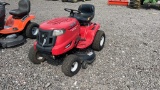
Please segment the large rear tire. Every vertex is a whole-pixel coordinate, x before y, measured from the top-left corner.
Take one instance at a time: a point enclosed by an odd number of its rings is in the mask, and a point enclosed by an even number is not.
[[[33,46],[32,46],[29,51],[29,52],[28,56],[31,62],[35,64],[41,64],[41,62],[45,61],[45,58],[43,57],[42,56],[36,49],[35,51]]]
[[[81,61],[79,57],[75,55],[70,55],[66,57],[63,62],[62,67],[62,72],[67,76],[71,77],[78,73],[81,68]]]
[[[98,30],[95,37],[93,42],[91,46],[92,48],[93,49],[97,51],[99,51],[103,49],[105,42],[105,35],[104,31]]]
[[[37,23],[32,22],[28,23],[25,31],[26,38],[27,37],[33,39],[35,39],[37,36],[39,32],[39,25]]]

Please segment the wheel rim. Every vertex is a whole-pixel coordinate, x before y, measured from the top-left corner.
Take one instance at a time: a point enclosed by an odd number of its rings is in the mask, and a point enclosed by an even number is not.
[[[42,57],[38,52],[36,56],[37,60],[42,61],[43,61],[44,57]]]
[[[105,38],[104,36],[101,37],[100,46],[103,46]]]
[[[74,62],[72,65],[71,70],[73,72],[75,72],[77,70],[78,66],[78,62]]]
[[[32,30],[32,35],[37,35],[39,31],[38,27],[33,27]]]

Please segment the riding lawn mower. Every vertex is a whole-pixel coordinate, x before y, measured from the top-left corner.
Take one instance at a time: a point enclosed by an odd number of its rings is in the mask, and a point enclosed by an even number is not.
[[[22,44],[22,43],[26,42],[26,37],[34,39],[38,33],[38,29],[39,25],[36,23],[30,21],[36,17],[32,15],[29,15],[30,9],[30,1],[28,0],[20,0],[18,4],[18,9],[11,10],[9,13],[11,14],[6,20],[5,22],[5,6],[7,5],[11,5],[8,3],[4,2],[0,2],[0,46],[3,48],[15,46]]]
[[[33,47],[30,48],[28,56],[31,62],[35,64],[39,64],[45,61],[46,59],[46,61],[50,60],[51,61],[56,60],[60,60],[63,62],[62,65],[62,71],[65,75],[70,77],[75,75],[76,74],[77,74],[81,67],[81,65],[83,69],[86,69],[88,65],[89,64],[93,63],[96,57],[94,50],[95,51],[99,51],[103,49],[105,42],[105,34],[103,30],[99,30],[100,26],[100,24],[99,23],[91,22],[91,21],[94,17],[95,13],[95,9],[94,5],[88,4],[83,4],[79,6],[78,10],[71,9],[65,8],[64,10],[71,13],[68,17],[58,17],[54,19],[48,20],[40,24],[39,28],[39,32],[37,36],[37,40],[34,43]]]

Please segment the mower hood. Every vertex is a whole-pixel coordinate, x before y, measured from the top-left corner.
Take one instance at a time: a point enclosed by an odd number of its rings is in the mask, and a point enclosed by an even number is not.
[[[63,29],[67,30],[71,28],[72,27],[76,26],[78,22],[75,18],[67,17],[60,17],[62,18],[57,18],[46,21],[40,24],[40,29],[47,30],[54,30],[57,29],[55,30]]]

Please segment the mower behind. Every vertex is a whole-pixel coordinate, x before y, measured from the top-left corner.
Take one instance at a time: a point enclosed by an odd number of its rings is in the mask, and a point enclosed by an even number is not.
[[[8,3],[4,2],[0,2],[0,14],[1,12],[0,19],[1,24],[0,27],[0,46],[4,47],[3,48],[15,46],[23,43],[26,41],[26,37],[30,38],[35,39],[37,34],[38,34],[38,29],[39,25],[36,23],[30,21],[36,17],[33,15],[29,15],[30,9],[30,1],[28,0],[20,0],[18,4],[19,5],[18,9],[11,10],[9,13],[11,14],[6,20],[5,22],[5,6],[7,5],[11,5]]]
[[[80,5],[78,10],[68,9],[66,7],[65,11],[71,12],[69,17],[61,17],[49,20],[44,22],[40,24],[39,30],[39,34],[37,38],[37,40],[34,44],[34,47],[31,48],[29,54],[29,58],[33,63],[38,64],[39,64],[45,60],[48,59],[56,60],[59,59],[63,61],[62,67],[62,71],[65,75],[70,76],[77,74],[80,69],[82,64],[82,68],[87,68],[87,65],[92,63],[95,59],[95,54],[94,50],[99,51],[103,49],[105,42],[105,35],[104,31],[99,30],[100,26],[100,24],[92,22],[91,21],[94,17],[95,11],[94,6],[89,4],[84,4]]]

